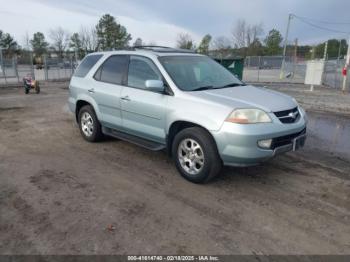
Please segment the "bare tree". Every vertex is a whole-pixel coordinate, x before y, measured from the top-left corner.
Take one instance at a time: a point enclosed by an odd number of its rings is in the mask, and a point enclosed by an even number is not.
[[[23,37],[24,49],[26,50],[30,50],[31,47],[30,42],[30,38],[28,32],[26,31],[25,35]]]
[[[64,51],[66,50],[68,45],[70,36],[68,32],[66,31],[61,27],[56,27],[58,28],[52,29],[49,32],[49,36],[53,43],[53,46],[55,50],[58,54],[58,56],[62,58],[63,56]]]
[[[257,24],[251,25],[247,25],[246,30],[246,45],[249,47],[252,43],[256,42],[263,33],[263,24],[261,23]]]
[[[194,42],[192,38],[189,34],[185,33],[179,33],[177,37],[177,47],[183,49],[195,49],[195,47]]]
[[[227,37],[223,36],[218,36],[220,37],[216,37],[213,42],[212,47],[217,55],[218,56],[222,58],[226,56],[230,53],[231,47],[231,43],[230,41]]]
[[[96,51],[97,49],[97,35],[95,27],[90,27],[92,28],[81,26],[80,32],[79,33],[82,44],[82,48],[84,49],[86,53]]]
[[[236,48],[241,48],[246,46],[246,39],[247,25],[245,20],[243,19],[239,19],[231,31],[233,39],[234,44]]]
[[[263,31],[263,24],[261,23],[251,25],[247,23],[244,19],[239,19],[233,27],[231,32],[232,34],[234,45],[237,48],[249,47],[254,41],[255,43],[257,39],[262,35]]]
[[[231,44],[230,40],[227,37],[223,36],[218,36],[220,37],[216,37],[213,42],[213,49],[219,50],[223,49],[227,49],[231,48]]]

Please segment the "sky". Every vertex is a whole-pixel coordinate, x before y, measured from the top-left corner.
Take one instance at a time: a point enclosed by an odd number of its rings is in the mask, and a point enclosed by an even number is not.
[[[12,34],[20,44],[24,46],[26,33],[31,38],[34,33],[40,31],[47,35],[50,29],[60,26],[66,29],[71,33],[80,31],[81,26],[90,27],[96,25],[99,19],[103,14],[108,13],[116,17],[117,21],[126,27],[133,39],[131,43],[139,37],[146,43],[152,42],[160,45],[175,46],[177,35],[181,33],[189,33],[197,44],[205,34],[209,33],[214,37],[225,36],[231,38],[231,31],[238,19],[243,19],[250,24],[262,23],[264,28],[264,36],[273,28],[279,30],[284,37],[286,29],[288,14],[292,13],[312,20],[308,21],[319,26],[344,32],[350,32],[350,0],[215,0],[178,0],[174,1],[162,0],[64,0],[0,0],[0,30]],[[300,44],[315,44],[331,38],[348,38],[349,34],[330,32],[316,28],[304,23],[295,17],[291,22],[289,37],[289,43],[297,37]],[[329,24],[323,22],[337,22]]]

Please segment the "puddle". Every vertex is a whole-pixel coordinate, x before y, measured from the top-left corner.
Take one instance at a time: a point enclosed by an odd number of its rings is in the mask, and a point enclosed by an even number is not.
[[[319,113],[314,113],[308,112],[309,121],[308,128],[308,132],[310,135],[307,141],[307,145],[312,147],[316,147],[334,154],[348,158],[350,158],[350,117],[342,117],[334,115],[326,115]]]
[[[0,111],[7,111],[16,110],[20,110],[24,108],[25,107],[0,107]]]

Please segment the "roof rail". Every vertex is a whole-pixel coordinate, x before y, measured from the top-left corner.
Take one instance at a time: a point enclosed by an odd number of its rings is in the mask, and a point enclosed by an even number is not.
[[[133,48],[138,49],[142,49],[149,50],[157,52],[176,53],[195,53],[195,51],[194,50],[182,49],[175,48],[163,46],[151,45],[146,45],[144,46],[133,46]]]

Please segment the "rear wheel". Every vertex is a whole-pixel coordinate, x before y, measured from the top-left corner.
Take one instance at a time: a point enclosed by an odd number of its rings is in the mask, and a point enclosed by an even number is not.
[[[94,110],[91,105],[86,105],[81,108],[78,115],[79,126],[81,134],[85,140],[89,141],[90,142],[96,142],[101,140],[103,136],[101,129],[101,125],[98,120]]]
[[[181,131],[176,135],[173,142],[172,151],[176,166],[181,175],[188,180],[195,183],[201,183],[208,182],[220,173],[222,166],[222,162],[217,150],[216,143],[208,132],[202,128],[198,127],[191,127],[193,128],[188,128]]]

